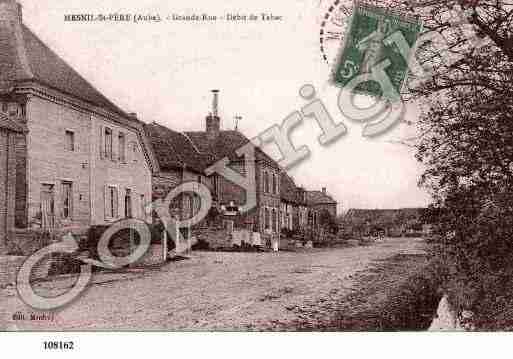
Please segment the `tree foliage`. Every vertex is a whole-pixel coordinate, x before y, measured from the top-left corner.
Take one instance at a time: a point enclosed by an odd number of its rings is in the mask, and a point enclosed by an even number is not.
[[[511,206],[513,187],[513,2],[497,0],[457,0],[453,1],[427,1],[422,5],[410,6],[410,10],[423,19],[429,33],[441,35],[447,40],[447,48],[441,52],[429,43],[418,50],[421,62],[432,67],[434,76],[409,91],[414,98],[421,101],[423,110],[419,122],[419,137],[416,144],[418,160],[424,164],[426,169],[419,183],[429,189],[436,200],[431,212],[439,223],[440,239],[437,256],[446,277],[447,289],[461,309],[473,309],[477,314],[476,321],[483,327],[489,326],[490,321],[505,302],[496,302],[504,299],[505,284],[511,282],[513,251],[513,212]]]

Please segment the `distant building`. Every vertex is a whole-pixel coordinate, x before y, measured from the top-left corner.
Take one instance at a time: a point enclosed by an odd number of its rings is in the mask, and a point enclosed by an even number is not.
[[[308,211],[306,199],[306,192],[302,187],[297,187],[293,179],[284,172],[281,177],[281,227],[293,231],[300,231],[305,229],[308,223]]]
[[[309,223],[315,227],[319,225],[320,216],[323,211],[327,211],[331,215],[334,220],[337,216],[337,207],[338,203],[332,196],[328,194],[327,190],[324,186],[321,191],[307,191],[306,195],[307,197],[307,204],[309,212]]]
[[[367,236],[379,231],[384,231],[386,235],[396,237],[410,234],[421,233],[423,230],[422,215],[425,210],[424,208],[405,208],[401,209],[350,209],[344,217],[343,224],[349,231],[357,228],[360,233]]]
[[[256,207],[246,213],[241,213],[238,225],[246,229],[279,236],[280,230],[280,204],[281,170],[277,162],[264,153],[260,148],[255,147],[255,188],[251,190],[256,194]],[[224,158],[228,158],[230,168],[246,176],[244,158],[236,155],[236,151],[248,144],[250,140],[240,132],[235,130],[221,130],[221,119],[218,114],[218,92],[214,90],[214,98],[212,112],[205,118],[205,129],[202,131],[186,132],[187,137],[191,140],[195,147],[204,156],[210,155],[210,165]],[[243,188],[216,174],[212,179],[219,205],[225,207],[233,205],[240,207],[246,203],[246,192]]]
[[[256,196],[256,207],[246,213],[237,212],[247,201],[247,194],[245,189],[217,174],[205,177],[205,169],[219,161],[228,157],[230,168],[245,176],[245,159],[236,155],[236,151],[251,141],[237,130],[221,130],[221,119],[218,115],[218,92],[214,90],[214,98],[212,112],[205,119],[205,130],[180,133],[159,125],[153,124],[145,126],[146,131],[158,160],[160,169],[153,177],[154,198],[159,198],[165,195],[171,189],[188,180],[200,181],[210,188],[214,201],[221,213],[228,214],[239,213],[234,219],[237,228],[260,232],[265,235],[272,235],[279,236],[280,230],[280,212],[281,170],[277,163],[268,156],[259,148],[255,148],[255,187],[251,190]]]

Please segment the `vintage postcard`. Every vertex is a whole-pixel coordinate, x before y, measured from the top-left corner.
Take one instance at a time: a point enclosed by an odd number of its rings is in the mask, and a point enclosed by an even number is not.
[[[513,197],[513,7],[505,1],[287,0],[278,1],[132,0],[0,0],[0,331],[6,334],[29,332],[319,332],[371,332],[508,331],[512,329]],[[73,351],[76,343],[58,340],[50,334],[40,349],[46,351]]]

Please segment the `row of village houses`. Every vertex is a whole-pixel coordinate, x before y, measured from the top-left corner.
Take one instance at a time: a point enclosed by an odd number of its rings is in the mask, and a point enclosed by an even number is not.
[[[21,6],[14,0],[2,0],[0,4],[0,254],[6,251],[8,238],[15,228],[54,227],[79,230],[95,225],[107,224],[126,217],[148,219],[145,205],[151,201],[166,196],[170,190],[187,181],[201,182],[210,188],[217,206],[240,205],[245,202],[245,191],[218,175],[206,176],[205,169],[220,159],[228,157],[235,169],[242,160],[234,155],[235,151],[249,141],[241,132],[221,130],[221,120],[215,107],[205,120],[205,128],[195,132],[178,132],[156,123],[146,124],[138,119],[136,115],[124,112],[104,96],[47,46],[23,23]],[[244,215],[244,223],[255,231],[279,233],[281,228],[297,229],[318,223],[320,213],[326,209],[335,217],[337,204],[325,191],[309,191],[297,186],[278,164],[258,148],[255,156],[257,207]],[[184,216],[191,215],[196,207],[193,197],[184,196],[176,208]]]

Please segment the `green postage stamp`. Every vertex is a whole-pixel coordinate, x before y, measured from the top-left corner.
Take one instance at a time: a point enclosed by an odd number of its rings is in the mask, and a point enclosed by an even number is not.
[[[336,85],[342,87],[350,87],[352,92],[396,101],[400,99],[400,95],[409,73],[409,60],[416,42],[423,28],[422,24],[418,18],[406,15],[393,10],[364,3],[360,1],[355,1],[351,22],[347,32],[342,50],[339,54],[334,70],[333,79]]]

